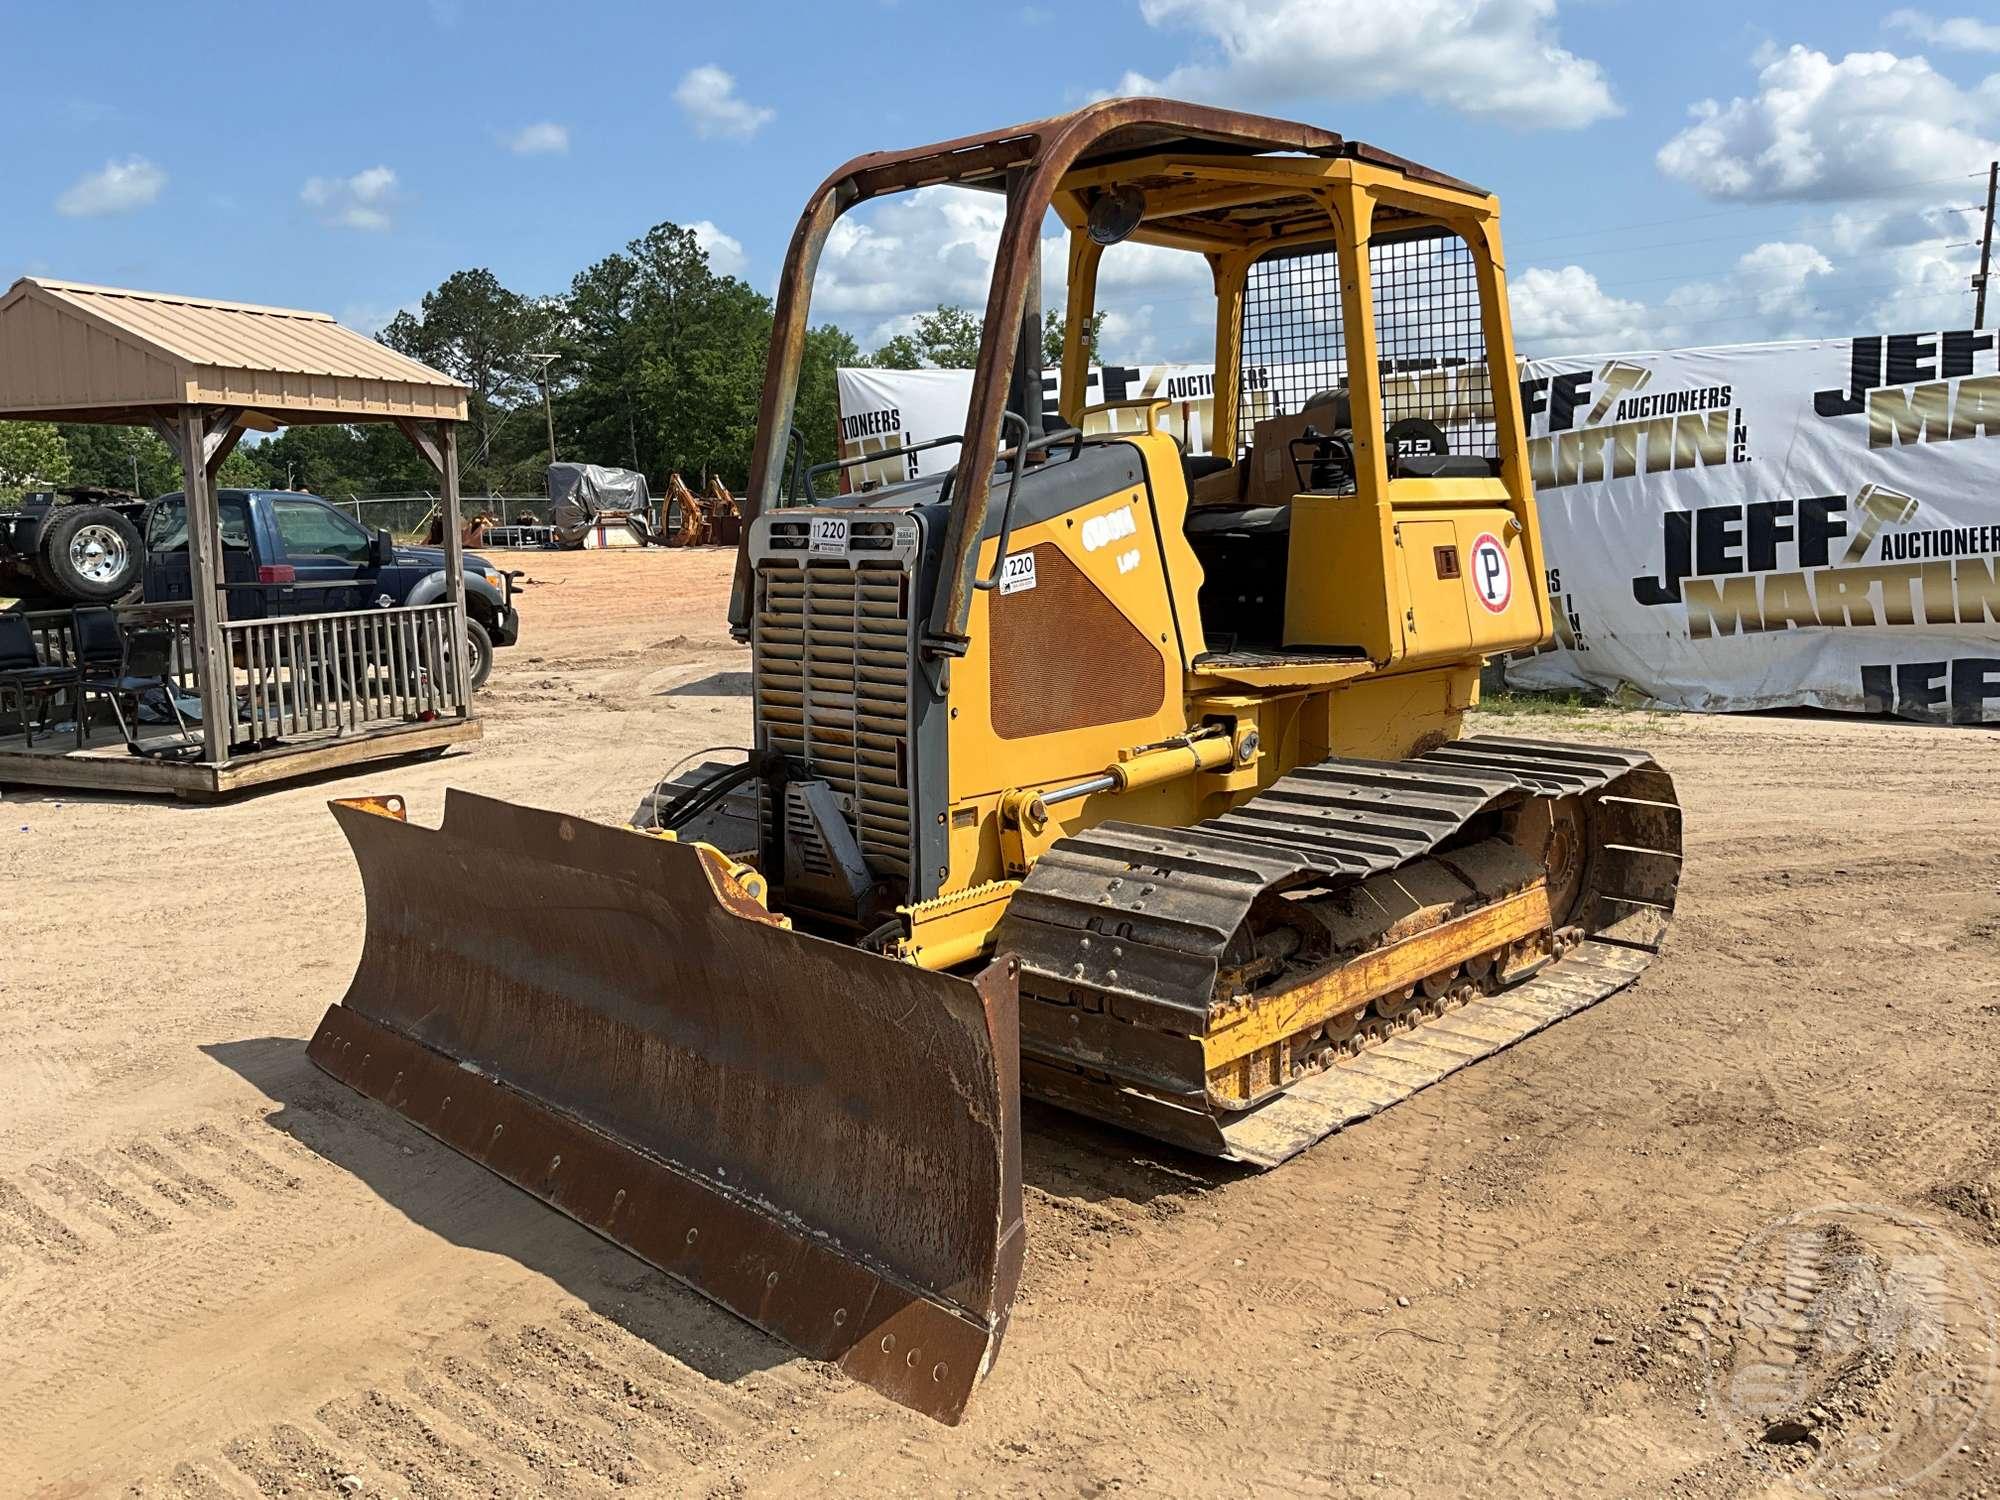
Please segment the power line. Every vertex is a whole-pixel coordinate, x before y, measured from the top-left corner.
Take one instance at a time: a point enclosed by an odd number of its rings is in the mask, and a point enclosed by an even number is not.
[[[1594,258],[1642,254],[1661,249],[1727,242],[1742,242],[1760,237],[1737,234],[1727,234],[1673,241],[1652,241],[1639,245],[1592,249],[1573,253]],[[1901,215],[1886,215],[1871,219],[1852,221],[1850,227],[1858,228],[1886,221]],[[1952,207],[1941,212],[1967,212],[1976,210]]]
[[[1594,236],[1757,212],[1774,212],[1799,209],[1800,203],[1787,201],[1763,203],[1690,215],[1679,215],[1669,218],[1567,232],[1524,242],[1529,245],[1553,243],[1561,240]],[[1958,174],[1908,183],[1906,187],[1923,187],[1978,178],[1984,174]],[[1879,217],[1890,218],[1911,210],[1897,210]],[[1518,249],[1523,245],[1517,244],[1509,248]]]
[[[1577,253],[1588,258],[1641,254],[1653,250],[1719,243],[1773,243],[1756,235],[1727,234],[1667,242],[1652,241],[1643,245],[1588,250]],[[1625,278],[1611,282],[1598,281],[1600,287],[1638,285],[1735,273],[1740,266],[1727,266],[1696,272],[1672,272],[1657,277]],[[1213,292],[1140,297],[1128,305],[1159,307],[1214,302]],[[1849,221],[1849,229],[1862,228],[1906,216],[1905,210]],[[1982,203],[1920,210],[1924,212],[1955,213],[1983,213]],[[1950,242],[1937,248],[1946,249],[1963,248],[1977,241]],[[1115,303],[1108,307],[1100,300],[1100,310],[1119,311]],[[1556,269],[1545,264],[1520,269]],[[1510,260],[1521,246],[1509,246]],[[1680,222],[1667,219],[1659,223]],[[1959,179],[1947,178],[1939,181],[1954,181]],[[1510,273],[1516,280],[1520,273]]]
[[[1738,323],[1745,315],[1739,310],[1724,316],[1685,320],[1674,317],[1669,307],[1641,307],[1632,315],[1562,330],[1562,337],[1613,332],[1638,324],[1657,324],[1677,329],[1711,326],[1721,323]],[[1845,306],[1816,303],[1807,308],[1773,310],[1781,315],[1800,316],[1851,317],[1858,315]],[[1959,288],[1922,292],[1911,290],[1898,300],[1921,302],[1957,298],[1963,294]],[[1719,308],[1756,308],[1764,299],[1754,297],[1707,305],[1700,310],[1712,312]],[[1839,289],[1845,292],[1860,292],[1905,286],[1902,280],[1854,285]]]

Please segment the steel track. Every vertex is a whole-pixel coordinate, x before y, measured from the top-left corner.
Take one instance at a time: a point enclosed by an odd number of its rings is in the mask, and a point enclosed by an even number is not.
[[[1629,985],[1653,958],[1671,916],[1680,870],[1680,813],[1670,778],[1643,751],[1480,736],[1401,762],[1333,758],[1293,772],[1223,815],[1177,830],[1112,822],[1060,841],[1044,853],[1010,904],[997,945],[1020,960],[1023,1084],[1030,1094],[1207,1154],[1268,1166]],[[1260,894],[1308,884],[1332,888],[1381,874],[1429,855],[1534,798],[1587,797],[1591,843],[1579,907],[1566,919],[1587,934],[1580,946],[1527,981],[1449,1011],[1294,1084],[1275,1099],[1233,1114],[1210,1103],[1202,1041],[1223,966],[1241,956],[1246,920]]]

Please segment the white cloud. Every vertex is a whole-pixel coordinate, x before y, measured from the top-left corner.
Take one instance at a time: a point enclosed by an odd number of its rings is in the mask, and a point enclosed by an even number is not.
[[[983,317],[1005,212],[1005,201],[996,194],[939,185],[871,203],[837,221],[829,235],[814,284],[813,317],[829,316],[849,328],[867,350],[911,329],[916,317],[941,305],[962,306]],[[1101,264],[1096,302],[1107,315],[1099,345],[1106,359],[1129,362],[1206,358],[1211,349],[1214,308],[1211,273],[1201,256],[1128,242],[1108,250]],[[1041,242],[1043,306],[1060,311],[1064,307],[1068,240],[1052,218]]]
[[[517,155],[567,154],[570,143],[570,134],[567,126],[553,122],[537,122],[501,135],[502,145]]]
[[[1141,14],[1152,27],[1177,26],[1196,32],[1198,56],[1158,78],[1129,71],[1114,92],[1206,99],[1260,110],[1278,100],[1347,100],[1409,93],[1468,115],[1523,128],[1579,128],[1620,112],[1601,67],[1559,45],[1553,0],[1230,0],[1141,0]]]
[[[85,175],[61,194],[55,204],[57,212],[65,216],[88,217],[130,212],[155,202],[167,181],[167,174],[148,159],[134,155],[119,161],[109,161],[100,171]]]
[[[1825,330],[1827,316],[1818,309],[1822,282],[1835,273],[1833,263],[1812,244],[1779,241],[1762,244],[1741,256],[1726,279],[1693,281],[1676,288],[1665,298],[1654,325],[1661,344],[1673,346],[1773,340],[1811,336]]]
[[[880,322],[884,338],[901,329],[890,325],[943,303],[983,310],[1005,210],[1004,200],[994,194],[947,187],[931,187],[868,204],[834,223],[821,258],[813,294],[813,313],[830,313],[849,323]]]
[[[1968,17],[1940,18],[1912,9],[1899,9],[1889,14],[1884,21],[1885,26],[1907,32],[1925,42],[1952,50],[2000,52],[2000,25]]]
[[[1681,283],[1652,303],[1619,295],[1580,265],[1529,268],[1510,279],[1510,301],[1517,347],[1524,357],[1757,342],[1855,332],[1878,321],[1862,311],[1858,294],[1880,279],[1882,265],[1876,259],[1857,261],[1844,273],[1815,245],[1798,241],[1771,241],[1745,252],[1726,272]]]
[[[399,305],[391,306],[378,303],[349,303],[342,306],[337,315],[338,321],[344,326],[373,338],[400,314],[406,312],[414,316],[421,315],[421,299]]]
[[[741,277],[747,267],[747,258],[740,240],[724,232],[711,221],[701,220],[686,226],[702,250],[707,254],[711,269],[718,275]]]
[[[1960,242],[1934,240],[1897,246],[1868,263],[1871,280],[1883,289],[1856,326],[1894,330],[1915,327],[1963,326],[1969,319],[1969,279],[1976,269],[1977,250]]]
[[[1532,267],[1510,279],[1509,300],[1517,349],[1525,357],[1637,348],[1650,342],[1649,315],[1642,303],[1613,296],[1604,291],[1593,274],[1574,264],[1558,268]]]
[[[301,191],[301,200],[318,211],[322,222],[330,226],[369,231],[387,230],[391,225],[391,209],[396,198],[397,174],[390,167],[377,165],[345,178],[308,178]]]
[[[752,105],[736,92],[736,81],[730,73],[715,65],[701,65],[688,71],[675,88],[674,97],[703,138],[749,139],[776,116],[770,107]]]
[[[1962,89],[1919,57],[1904,58],[1888,52],[1851,53],[1839,60],[1796,44],[1783,52],[1769,51],[1759,57],[1758,91],[1753,97],[1700,101],[1690,110],[1695,122],[1661,146],[1655,160],[1662,171],[1713,198],[1746,201],[1808,200],[1937,195],[1937,179],[1980,171],[2000,147],[1984,130],[2000,121],[2000,88]]]

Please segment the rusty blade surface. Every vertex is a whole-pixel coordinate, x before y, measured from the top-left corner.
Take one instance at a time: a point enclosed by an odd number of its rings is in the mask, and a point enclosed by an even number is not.
[[[309,1053],[328,1072],[781,1339],[928,1415],[955,1422],[1000,1345],[1021,1264],[1017,1004],[1012,969],[998,964],[973,981],[932,974],[781,928],[729,890],[692,846],[452,791],[441,830],[424,830],[372,809],[334,804],[362,872],[369,927],[351,990],[323,1021]]]

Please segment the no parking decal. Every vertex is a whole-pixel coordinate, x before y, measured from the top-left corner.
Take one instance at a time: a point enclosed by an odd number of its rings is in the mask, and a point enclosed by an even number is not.
[[[1469,571],[1473,592],[1485,608],[1494,613],[1504,612],[1510,602],[1512,589],[1511,568],[1506,552],[1500,541],[1492,533],[1481,533],[1470,547]]]

